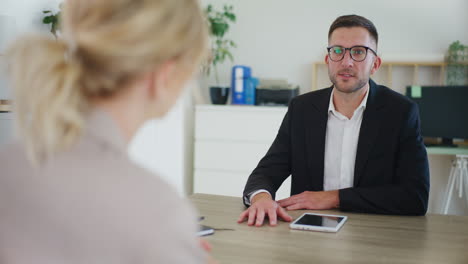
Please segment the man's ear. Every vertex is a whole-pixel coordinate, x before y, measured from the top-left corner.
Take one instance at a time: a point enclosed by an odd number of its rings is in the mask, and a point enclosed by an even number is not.
[[[380,57],[378,56],[376,56],[376,58],[373,63],[371,71],[371,74],[374,74],[380,67],[382,62]]]
[[[324,60],[327,65],[329,64],[329,55],[328,54],[326,55]]]

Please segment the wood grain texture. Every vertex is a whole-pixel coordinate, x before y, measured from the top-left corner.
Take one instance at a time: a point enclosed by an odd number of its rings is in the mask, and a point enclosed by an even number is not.
[[[201,223],[217,228],[223,228],[234,229],[234,231],[220,230],[213,235],[205,238],[213,245],[213,256],[222,263],[253,263],[257,264],[294,263],[447,263],[468,263],[468,217],[464,216],[429,215],[420,217],[406,216],[393,216],[349,213],[338,211],[318,211],[302,210],[289,212],[294,219],[306,212],[314,212],[347,215],[348,220],[338,233],[329,233],[293,230],[289,229],[289,223],[281,222],[275,228],[265,225],[259,228],[249,227],[246,223],[240,224],[236,222],[241,211],[245,209],[240,197],[234,197],[200,194],[194,194],[190,198],[205,220]]]

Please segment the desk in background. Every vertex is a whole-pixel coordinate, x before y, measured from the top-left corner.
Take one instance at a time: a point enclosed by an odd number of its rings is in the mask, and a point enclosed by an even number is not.
[[[458,198],[463,198],[462,203],[468,205],[468,170],[467,166],[468,162],[468,147],[464,146],[454,147],[439,147],[431,146],[426,148],[429,155],[448,155],[456,157],[452,162],[450,170],[451,171],[447,171],[448,179],[443,196],[442,205],[439,212],[443,214],[448,214],[452,200]]]
[[[430,155],[468,155],[468,147],[461,147],[463,146],[455,147],[441,147],[429,146],[431,147],[426,147],[427,153]]]
[[[240,198],[224,196],[201,194],[193,194],[191,199],[201,215],[205,216],[203,224],[218,228],[234,229],[234,231],[224,230],[216,231],[214,235],[205,238],[213,245],[212,255],[222,263],[288,264],[301,263],[432,263],[442,263],[446,264],[457,263],[464,264],[468,263],[468,216],[429,215],[420,217],[375,215],[348,213],[337,211],[318,211],[324,213],[348,215],[348,220],[338,233],[328,233],[293,230],[289,230],[289,223],[279,221],[278,226],[272,227],[265,225],[259,228],[249,227],[246,223],[240,224],[236,222],[240,213],[245,209]],[[294,219],[306,212],[315,212],[311,210],[290,211]]]

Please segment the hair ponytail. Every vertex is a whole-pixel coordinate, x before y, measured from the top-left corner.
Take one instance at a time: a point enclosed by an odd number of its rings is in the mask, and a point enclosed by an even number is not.
[[[14,89],[14,107],[16,126],[30,158],[34,161],[41,161],[75,143],[80,135],[85,122],[87,105],[92,104],[91,98],[109,99],[126,87],[143,73],[153,70],[166,61],[176,59],[181,69],[188,68],[194,69],[204,56],[208,46],[208,31],[204,17],[197,0],[123,0],[115,1],[109,0],[89,1],[69,0],[64,2],[60,20],[62,39],[55,40],[40,36],[26,36],[16,41],[8,52],[12,85]]]
[[[67,56],[68,49],[66,43],[41,36],[25,36],[13,43],[7,54],[9,61],[11,82],[13,87],[14,97],[14,109],[16,128],[25,145],[29,158],[34,162],[40,162],[55,152],[63,149],[73,144],[81,133],[84,121],[84,111],[86,107],[86,101],[78,84],[82,71],[78,62],[73,62],[71,56]]]

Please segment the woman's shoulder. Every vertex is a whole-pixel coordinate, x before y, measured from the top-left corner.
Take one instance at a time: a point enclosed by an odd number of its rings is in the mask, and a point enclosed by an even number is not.
[[[0,146],[0,167],[2,168],[2,172],[10,171],[18,167],[23,167],[29,163],[25,150],[21,143],[17,141],[12,141],[4,144]]]
[[[11,144],[0,149],[0,163],[2,170],[0,174],[0,190],[4,198],[10,195],[23,198],[15,201],[21,201],[21,206],[16,206],[9,198],[7,206],[15,212],[14,208],[23,207],[31,209],[30,223],[19,222],[10,228],[24,229],[22,225],[40,226],[42,230],[54,232],[55,224],[58,220],[66,232],[75,239],[71,242],[78,251],[89,246],[89,241],[100,241],[96,238],[106,237],[106,243],[116,248],[125,249],[122,254],[133,254],[133,249],[138,248],[152,253],[156,259],[177,263],[191,263],[201,259],[203,255],[196,242],[195,235],[197,226],[195,210],[190,203],[182,198],[171,185],[155,174],[135,164],[125,155],[88,147],[84,149],[76,148],[57,156],[38,167],[34,167],[28,163],[21,145]],[[105,246],[96,243],[91,246],[98,248]],[[56,235],[62,239],[67,239],[66,235]],[[173,254],[174,250],[182,250],[180,254]],[[10,213],[10,217],[21,217],[21,215],[16,216]],[[39,204],[42,210],[35,210]],[[48,241],[53,244],[58,241]],[[14,188],[13,192],[7,188]]]

